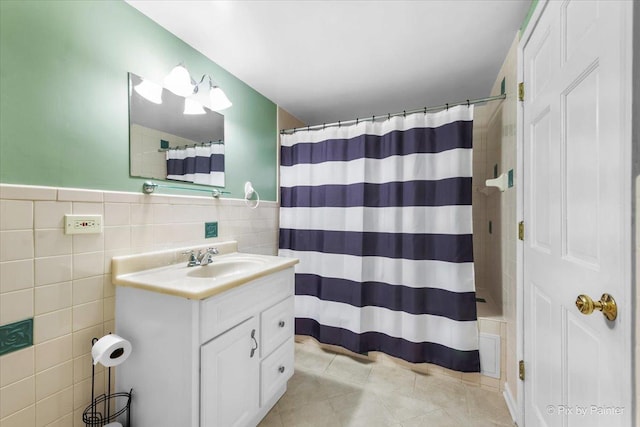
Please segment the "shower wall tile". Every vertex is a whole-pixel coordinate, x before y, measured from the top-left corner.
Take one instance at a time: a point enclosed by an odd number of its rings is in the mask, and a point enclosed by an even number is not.
[[[67,335],[38,344],[34,346],[35,350],[35,371],[40,372],[65,362],[72,359],[72,334],[67,334]]]
[[[34,201],[35,209],[35,217],[33,226],[37,229],[54,228],[64,228],[64,214],[72,214],[72,206],[71,202],[41,201]]]
[[[34,250],[33,230],[19,230],[17,231],[0,231],[0,262],[5,261],[9,261],[27,259],[33,258]]]
[[[35,376],[30,376],[22,380],[1,388],[0,389],[0,420],[31,405],[35,402]]]
[[[0,387],[4,387],[8,385],[32,376],[34,373],[34,351],[32,346],[15,352],[6,354],[0,357]]]
[[[42,257],[72,254],[72,235],[65,235],[62,229],[45,229],[41,230],[35,229],[35,257]]]
[[[71,308],[64,309],[34,317],[34,344],[39,344],[71,333],[72,319],[72,312]]]
[[[70,281],[56,284],[43,286],[35,288],[34,303],[34,309],[35,315],[43,314],[71,307],[72,305],[72,285]]]
[[[3,325],[27,319],[33,317],[34,310],[33,309],[33,289],[22,290],[0,294],[0,324]]]
[[[263,201],[257,209],[248,209],[242,200],[218,200],[207,197],[148,195],[132,193],[6,185],[0,183],[0,326],[6,321],[34,317],[34,346],[0,357],[0,423],[2,427],[33,425],[82,425],[81,414],[91,397],[91,339],[115,331],[115,287],[111,282],[111,257],[141,252],[236,240],[241,251],[273,255],[277,253],[278,204]],[[103,234],[64,235],[64,214],[103,214]],[[218,238],[204,239],[204,222],[218,221],[220,233]],[[96,379],[98,389],[104,389],[106,371],[98,366]]]
[[[8,292],[31,288],[34,284],[34,263],[32,259],[25,259],[27,260],[3,262],[0,263],[0,293]]]
[[[68,281],[72,279],[72,255],[62,256],[39,258],[33,260],[35,268],[35,286],[37,286],[59,282]]]
[[[74,189],[66,188],[60,188],[57,192],[57,200],[60,201],[87,202],[96,202],[103,203],[103,192],[95,190]]]
[[[104,205],[101,203],[79,202],[73,202],[73,214],[80,215],[104,215]]]
[[[8,184],[0,184],[0,199],[15,200],[57,200],[57,189],[52,187],[28,186]]]
[[[33,201],[27,201],[5,200],[0,200],[0,230],[10,230],[31,229],[33,226]]]

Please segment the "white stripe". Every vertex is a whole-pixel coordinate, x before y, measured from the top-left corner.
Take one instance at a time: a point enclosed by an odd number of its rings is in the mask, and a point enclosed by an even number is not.
[[[203,173],[199,173],[193,174],[194,178],[193,182],[197,184],[201,184],[217,186],[224,186],[225,172],[220,172],[213,171],[207,174]]]
[[[417,343],[428,342],[440,344],[450,348],[465,351],[478,350],[477,321],[458,321],[443,317],[426,314],[416,315],[400,311],[395,311],[384,308],[368,306],[360,308],[348,304],[330,301],[324,301],[312,296],[295,295],[295,316],[314,319],[323,325],[346,329],[358,334],[366,332],[379,332],[394,337]]]
[[[338,278],[360,282],[373,281],[416,288],[438,288],[453,292],[475,292],[473,263],[450,263],[441,261],[398,259],[379,257],[363,257],[348,255],[315,252],[295,251],[280,248],[279,255],[287,257],[298,258],[301,262],[294,267],[297,274],[313,274],[331,278]]]
[[[280,208],[280,227],[285,229],[343,231],[364,232],[446,234],[472,234],[472,207],[464,205],[459,206],[417,207],[412,206],[404,207],[385,207],[381,208],[361,207],[312,207]]]
[[[438,180],[457,177],[470,177],[472,170],[472,149],[454,149],[436,153],[417,153],[401,156],[391,156],[383,159],[361,158],[348,161],[330,161],[316,164],[304,163],[291,166],[281,166],[281,187],[327,185],[331,184],[344,185],[363,182],[372,183],[400,182],[418,180]]]
[[[387,120],[373,122],[367,121],[360,122],[358,125],[351,125],[339,127],[331,127],[327,128],[323,131],[298,131],[293,134],[284,134],[281,138],[281,144],[284,146],[291,146],[301,142],[312,143],[324,141],[330,139],[350,139],[364,134],[381,136],[395,130],[402,131],[418,127],[426,127],[435,128],[456,121],[472,121],[474,107],[465,105],[455,107],[435,113],[423,114],[425,113],[418,113],[409,115],[405,118],[401,116],[393,117]]]

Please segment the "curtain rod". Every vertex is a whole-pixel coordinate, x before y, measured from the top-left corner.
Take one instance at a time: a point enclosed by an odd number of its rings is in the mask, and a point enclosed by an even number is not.
[[[381,118],[386,118],[388,119],[392,117],[422,112],[426,113],[430,111],[436,111],[459,105],[467,105],[484,103],[496,100],[502,100],[506,98],[506,94],[499,95],[453,103],[429,107],[394,113],[389,113],[385,115],[375,115],[370,117],[345,121],[340,121],[332,123],[294,128],[281,130],[279,134],[292,134],[301,130],[315,130],[324,129],[328,127],[338,127],[345,125],[357,124],[361,121],[374,121]]]

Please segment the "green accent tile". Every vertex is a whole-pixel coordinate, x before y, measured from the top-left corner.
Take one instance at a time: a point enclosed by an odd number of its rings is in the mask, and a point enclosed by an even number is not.
[[[514,183],[514,173],[513,169],[512,169],[508,171],[508,186],[509,188],[513,187]]]
[[[169,141],[160,139],[160,148],[163,149],[168,149],[169,147]]]
[[[1,326],[0,327],[0,355],[2,355],[16,351],[33,345],[33,319],[32,318]]]
[[[216,222],[208,222],[206,223],[205,224],[205,238],[214,238],[218,236],[218,223]]]

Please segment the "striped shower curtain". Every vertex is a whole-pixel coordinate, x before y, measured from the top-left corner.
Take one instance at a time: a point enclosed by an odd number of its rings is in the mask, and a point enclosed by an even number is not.
[[[314,131],[300,131],[282,137],[281,166],[280,255],[299,258],[295,276],[295,334],[312,336],[321,342],[340,346],[357,353],[378,351],[415,363],[432,363],[461,372],[478,372],[480,368],[472,248],[472,134],[473,106],[461,106],[433,114],[417,114]]]
[[[212,144],[208,145],[199,145],[181,148],[173,148],[166,151],[167,171],[167,179],[175,180],[222,187],[225,185],[224,150],[224,144]]]

